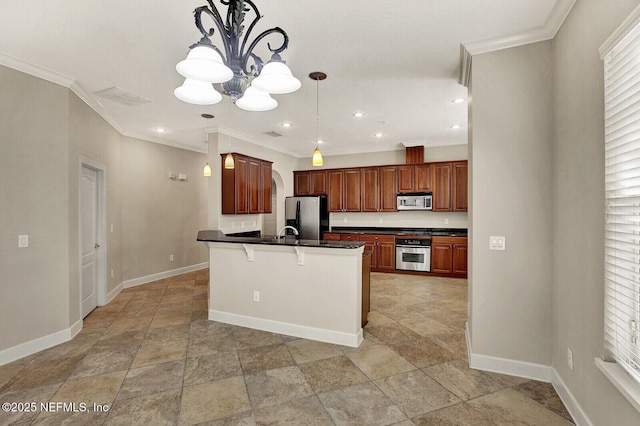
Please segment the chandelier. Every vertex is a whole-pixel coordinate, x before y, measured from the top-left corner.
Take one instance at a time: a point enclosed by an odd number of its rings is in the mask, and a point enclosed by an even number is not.
[[[211,0],[207,0],[208,6],[197,7],[194,12],[196,26],[202,35],[200,41],[191,45],[187,58],[176,65],[176,71],[186,78],[184,83],[174,91],[175,96],[184,102],[200,105],[209,105],[221,102],[222,95],[214,88],[213,83],[220,83],[223,94],[230,96],[233,103],[240,108],[250,111],[266,111],[276,108],[278,103],[270,94],[282,94],[294,92],[300,88],[301,82],[293,76],[290,70],[279,54],[288,48],[288,36],[282,28],[276,27],[264,31],[255,37],[254,41],[248,41],[251,33],[257,23],[262,17],[252,0],[220,0],[221,4],[228,6],[225,21]],[[282,35],[283,41],[279,47],[273,48],[269,42],[267,46],[272,55],[269,61],[265,65],[262,59],[252,51],[264,38],[272,34]],[[222,50],[213,44],[210,39],[214,34],[215,28],[205,29],[202,22],[202,14],[208,15],[214,22],[222,43]],[[255,16],[245,32],[244,21],[247,12],[252,12]]]

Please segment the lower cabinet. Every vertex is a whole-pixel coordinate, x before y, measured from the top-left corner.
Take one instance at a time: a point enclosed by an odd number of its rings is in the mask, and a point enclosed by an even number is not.
[[[383,235],[361,234],[359,240],[365,242],[365,250],[372,250],[371,271],[395,271],[395,236],[389,235]]]
[[[431,247],[431,273],[445,274],[463,277],[467,277],[467,257],[468,245],[466,237],[455,237],[433,236]]]

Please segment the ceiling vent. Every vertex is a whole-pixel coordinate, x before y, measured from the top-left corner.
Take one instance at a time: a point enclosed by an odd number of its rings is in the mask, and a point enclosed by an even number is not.
[[[265,134],[270,136],[273,137],[280,137],[283,135],[279,133],[274,131],[267,131],[269,132],[265,132]]]
[[[113,87],[99,91],[93,93],[103,98],[107,99],[129,106],[134,106],[143,104],[151,102],[151,100],[127,91],[119,87]]]

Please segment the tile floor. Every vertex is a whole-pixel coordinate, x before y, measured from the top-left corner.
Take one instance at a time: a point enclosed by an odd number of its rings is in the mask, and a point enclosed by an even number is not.
[[[290,424],[295,425],[492,425],[497,424],[542,425],[569,425],[572,420],[550,384],[468,369],[464,330],[467,309],[465,280],[372,273],[372,307],[362,346],[353,349],[207,321],[207,269],[123,290],[109,305],[95,309],[85,320],[83,330],[71,341],[0,367],[0,402],[37,403],[34,412],[0,412],[0,424],[155,425],[254,425]],[[43,410],[39,403],[48,403],[49,411]]]

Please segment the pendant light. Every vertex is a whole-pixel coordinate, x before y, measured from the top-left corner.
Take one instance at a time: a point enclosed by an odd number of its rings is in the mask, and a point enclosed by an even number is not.
[[[235,169],[235,165],[234,158],[231,152],[230,141],[230,137],[227,133],[228,149],[228,151],[225,157],[224,166],[225,169]],[[227,104],[228,123],[228,127],[230,128],[231,118],[230,103]]]
[[[207,142],[208,144],[209,124],[209,120],[214,117],[213,115],[204,113],[200,115],[207,120],[207,125],[205,129],[206,139],[207,137]],[[205,177],[209,177],[212,175],[212,171],[210,166],[207,161],[204,167],[203,172],[203,176]]]
[[[326,79],[327,75],[322,72],[313,72],[308,75],[312,80],[316,80],[316,146],[312,158],[312,166],[323,166],[323,160],[322,155],[318,147],[319,142],[320,144],[319,135],[319,81]]]

